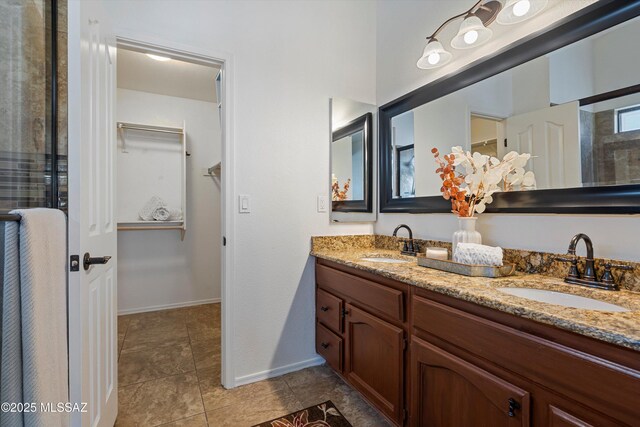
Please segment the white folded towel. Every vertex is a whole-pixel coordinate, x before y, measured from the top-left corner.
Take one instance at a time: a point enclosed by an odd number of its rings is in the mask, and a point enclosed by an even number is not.
[[[181,221],[183,218],[183,214],[181,209],[171,209],[169,210],[170,214],[170,218],[168,218],[172,221]]]
[[[167,205],[163,199],[158,196],[152,196],[143,207],[139,212],[139,215],[141,219],[146,221],[150,221],[155,220],[153,216],[155,211],[159,208],[165,208]]]
[[[167,221],[170,217],[170,213],[168,209],[164,207],[158,207],[158,208],[154,210],[152,216],[154,220],[161,221]]]
[[[494,247],[472,243],[458,243],[453,258],[455,262],[471,265],[478,265],[503,266],[503,250],[499,247]]]

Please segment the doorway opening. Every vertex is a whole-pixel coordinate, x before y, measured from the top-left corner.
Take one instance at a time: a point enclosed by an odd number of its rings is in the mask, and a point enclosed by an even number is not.
[[[471,113],[470,122],[470,151],[473,153],[477,152],[483,155],[488,155],[494,157],[498,157],[502,152],[499,142],[504,139],[504,130],[503,119],[489,116]]]
[[[217,377],[227,387],[233,387],[232,370],[225,361],[223,349],[227,348],[224,317],[230,302],[224,290],[230,271],[226,266],[231,260],[222,244],[230,238],[231,218],[227,209],[231,186],[231,153],[227,129],[230,121],[226,115],[229,86],[227,82],[228,59],[220,59],[118,37],[117,91],[115,114],[117,129],[118,298],[119,326],[119,368],[130,373],[132,382],[146,371],[144,365],[136,372],[124,365],[139,357],[129,356],[143,340],[150,344],[145,347],[171,345],[172,339],[192,353],[196,370],[207,369],[207,375]],[[230,373],[225,381],[224,370]],[[160,334],[154,342],[153,333]]]

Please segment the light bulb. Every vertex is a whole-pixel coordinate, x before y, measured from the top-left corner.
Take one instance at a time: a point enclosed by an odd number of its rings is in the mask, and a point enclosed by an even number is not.
[[[162,62],[171,60],[171,58],[163,56],[147,53],[146,54],[148,57],[157,61],[161,61]]]
[[[478,33],[476,30],[472,30],[465,33],[463,39],[464,37],[464,42],[469,45],[470,45],[476,42],[478,38]]]
[[[523,16],[528,13],[531,7],[531,4],[529,0],[522,0],[518,2],[513,6],[513,13],[516,17],[520,17]]]
[[[450,61],[452,57],[452,54],[444,49],[441,43],[435,39],[431,39],[425,47],[422,55],[416,64],[419,69],[433,69],[444,65]]]

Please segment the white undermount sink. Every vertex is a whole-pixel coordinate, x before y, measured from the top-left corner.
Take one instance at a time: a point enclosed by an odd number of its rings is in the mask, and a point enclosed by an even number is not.
[[[405,260],[386,257],[364,257],[360,260],[371,262],[383,263],[396,264],[406,263],[410,261]]]
[[[602,311],[611,312],[625,312],[630,311],[629,309],[613,304],[591,298],[559,292],[538,289],[526,288],[510,288],[498,288],[499,291],[505,293],[515,296],[551,304],[581,309]]]

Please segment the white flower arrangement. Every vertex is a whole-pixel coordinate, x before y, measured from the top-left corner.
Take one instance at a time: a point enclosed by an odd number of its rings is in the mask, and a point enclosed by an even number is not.
[[[432,150],[437,162],[440,166],[437,170],[444,183],[441,190],[445,199],[452,199],[452,211],[463,217],[473,217],[475,213],[483,213],[487,205],[493,202],[493,194],[500,191],[529,190],[536,188],[535,174],[531,171],[525,171],[525,167],[531,156],[527,153],[519,154],[514,151],[507,153],[502,161],[495,157],[477,153],[466,152],[460,146],[452,148],[452,153],[444,156],[444,160],[441,159],[437,149]]]

